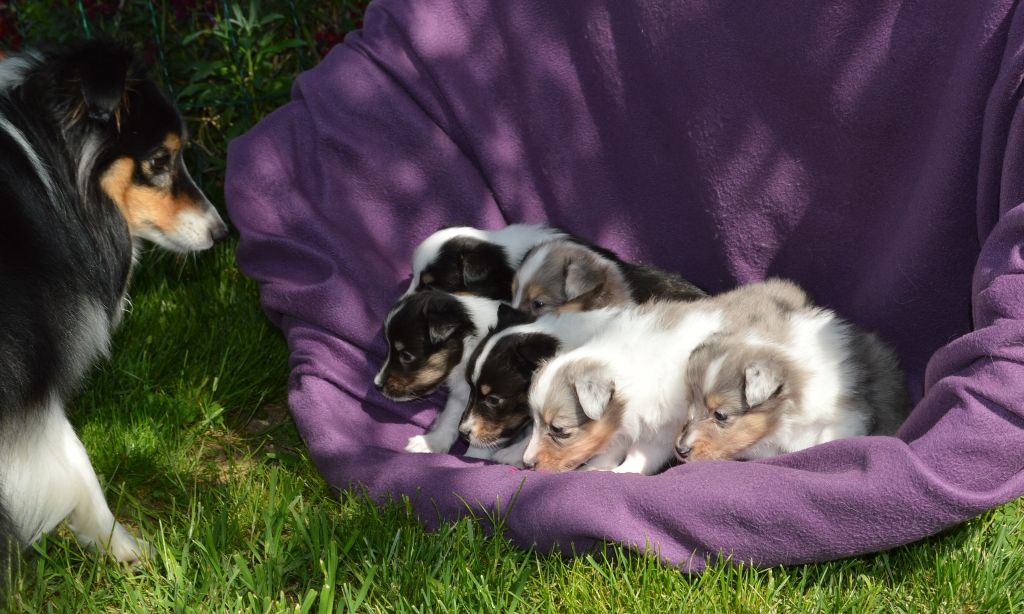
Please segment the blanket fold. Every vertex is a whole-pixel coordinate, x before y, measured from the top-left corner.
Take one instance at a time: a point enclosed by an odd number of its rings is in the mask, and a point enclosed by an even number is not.
[[[291,352],[290,407],[320,473],[337,488],[359,483],[378,499],[407,494],[428,525],[476,510],[502,509],[508,536],[519,545],[579,550],[603,540],[617,541],[695,571],[719,555],[763,565],[823,560],[883,549],[925,537],[1024,493],[1024,153],[1021,85],[1024,80],[1024,18],[1013,0],[906,2],[679,2],[376,0],[367,11],[364,30],[350,34],[320,65],[297,78],[292,100],[230,145],[226,193],[230,214],[241,235],[237,262],[259,284],[264,311],[285,332]],[[401,452],[406,439],[426,429],[444,399],[392,404],[373,391],[372,378],[384,355],[380,323],[407,283],[412,248],[444,223],[488,227],[545,220],[616,250],[624,257],[674,270],[713,292],[772,275],[793,278],[816,299],[896,345],[917,407],[897,438],[856,437],[765,461],[689,463],[649,477],[596,472],[561,474],[522,471],[449,455],[417,455]]]

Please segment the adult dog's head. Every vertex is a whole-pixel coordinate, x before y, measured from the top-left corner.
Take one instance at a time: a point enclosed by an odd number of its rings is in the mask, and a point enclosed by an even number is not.
[[[128,47],[107,41],[91,41],[60,50],[32,53],[10,60],[17,63],[7,68],[8,76],[24,79],[21,95],[38,99],[60,132],[75,167],[70,170],[79,195],[87,204],[101,198],[111,200],[123,216],[133,239],[145,239],[177,253],[205,249],[228,233],[223,220],[189,175],[182,155],[189,136],[179,111],[155,83],[146,77]]]

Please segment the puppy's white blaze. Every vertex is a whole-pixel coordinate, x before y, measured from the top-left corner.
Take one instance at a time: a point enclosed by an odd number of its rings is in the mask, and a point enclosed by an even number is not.
[[[706,393],[712,390],[717,383],[721,368],[728,354],[723,354],[716,358],[709,364],[704,378],[703,387],[703,391]]]
[[[522,302],[527,288],[544,264],[551,249],[550,245],[540,245],[530,254],[528,258],[521,263],[517,272],[517,287],[515,296],[513,298],[512,305],[517,308]]]
[[[609,307],[601,309],[582,312],[548,313],[529,323],[509,327],[491,336],[485,344],[476,363],[472,366],[471,379],[474,383],[478,381],[487,358],[498,342],[505,337],[517,334],[542,333],[551,335],[559,341],[559,352],[566,352],[579,347],[592,338],[623,310],[618,307]]]
[[[18,537],[24,544],[36,540],[44,533],[51,531],[66,518],[83,546],[95,544],[124,561],[138,560],[144,553],[144,547],[133,539],[113,517],[86,452],[67,419],[59,402],[51,400],[39,410],[39,415],[19,425],[18,436],[0,444],[0,494]]]
[[[16,142],[23,151],[36,175],[43,184],[50,202],[55,203],[61,202],[58,197],[49,168],[39,156],[21,131],[6,118],[0,115],[0,129],[6,133]]]
[[[456,296],[467,311],[473,324],[478,336],[497,324],[497,313],[499,302],[491,299],[474,296]],[[477,340],[474,340],[473,345],[474,350]]]
[[[504,248],[510,264],[514,269],[528,250],[538,243],[553,238],[564,236],[561,232],[542,224],[514,224],[498,230],[484,230],[471,227],[457,227],[441,229],[428,237],[414,250],[412,261],[412,280],[404,295],[411,294],[418,285],[421,274],[435,259],[438,253],[447,241],[459,237],[471,238],[496,244]]]

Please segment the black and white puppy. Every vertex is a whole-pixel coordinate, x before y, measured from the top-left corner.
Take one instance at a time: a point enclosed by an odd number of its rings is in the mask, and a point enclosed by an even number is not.
[[[622,312],[617,308],[609,308],[579,313],[550,313],[535,320],[503,303],[499,308],[498,326],[479,343],[466,368],[466,377],[470,390],[469,401],[459,429],[471,445],[487,448],[502,448],[526,439],[526,431],[531,423],[528,395],[533,373],[545,362],[559,353],[577,348],[610,324]],[[525,448],[525,442],[519,450],[519,461]]]
[[[652,300],[693,301],[707,296],[704,291],[678,275],[647,266],[625,262],[610,251],[568,236],[536,245],[524,258],[513,280],[513,306],[535,316],[555,311],[584,311],[610,306],[620,306],[645,303]]]
[[[180,253],[206,249],[227,233],[224,223],[190,177],[181,156],[188,135],[176,107],[138,68],[128,50],[113,43],[90,42],[62,50],[26,53],[0,62],[0,295],[0,549],[27,545],[66,519],[81,544],[95,546],[121,561],[134,562],[144,555],[146,548],[114,519],[83,445],[65,416],[65,405],[94,363],[108,354],[111,334],[122,318],[128,282],[139,238]]]
[[[425,288],[432,288],[453,293],[466,293],[504,301],[510,301],[513,276],[524,256],[531,248],[541,242],[564,236],[561,231],[544,225],[513,224],[499,230],[483,230],[470,227],[453,227],[440,229],[422,242],[414,252],[412,260],[412,279],[406,295]]]
[[[447,452],[458,438],[459,421],[469,399],[469,390],[465,375],[465,365],[479,341],[497,321],[498,302],[487,298],[465,295],[455,295],[438,290],[427,289],[401,297],[387,316],[384,326],[388,352],[384,363],[374,380],[377,390],[388,399],[399,401],[418,399],[433,392],[443,385],[447,385],[449,393],[445,406],[427,433],[410,438],[405,449],[411,452]],[[469,456],[488,456],[480,451],[470,450]]]

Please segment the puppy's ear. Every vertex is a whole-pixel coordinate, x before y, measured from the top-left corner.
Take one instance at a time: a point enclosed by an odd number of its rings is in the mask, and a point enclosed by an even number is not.
[[[80,88],[86,115],[91,120],[106,124],[119,119],[119,113],[125,97],[125,90],[132,63],[132,53],[126,48],[117,44],[106,42],[91,42],[85,44],[78,49],[74,60],[74,69]]]
[[[558,341],[553,337],[543,334],[530,334],[517,336],[515,351],[515,367],[525,379],[530,379],[542,361],[552,358],[558,349]]]
[[[456,314],[444,309],[436,309],[426,313],[427,317],[428,335],[431,343],[435,345],[441,344],[451,338],[463,323],[460,317]]]
[[[768,361],[757,361],[749,364],[744,371],[744,397],[748,407],[756,407],[774,396],[780,391],[784,381],[779,364]]]
[[[484,257],[480,254],[472,252],[466,252],[461,255],[462,274],[464,283],[467,286],[474,283],[478,283],[486,279],[491,274],[491,266]]]
[[[497,317],[497,322],[495,330],[502,330],[509,327],[532,322],[534,319],[529,315],[524,313],[505,303],[500,303],[498,308]]]
[[[564,295],[567,302],[571,302],[590,293],[598,291],[603,285],[605,281],[605,271],[594,259],[573,259],[567,264],[565,272]]]
[[[574,386],[580,405],[585,415],[592,420],[598,420],[605,413],[614,392],[614,382],[607,370],[603,368],[596,368],[583,373],[575,379]]]

